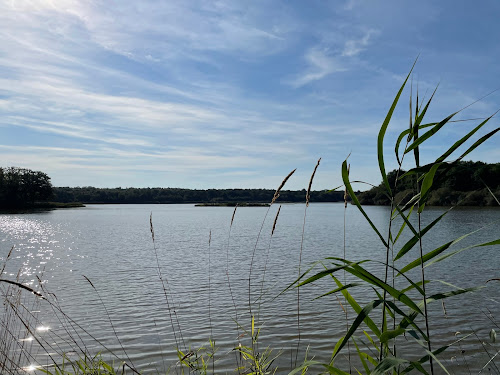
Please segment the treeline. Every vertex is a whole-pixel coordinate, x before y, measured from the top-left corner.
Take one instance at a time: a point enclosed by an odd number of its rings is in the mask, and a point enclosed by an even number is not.
[[[138,204],[207,203],[269,203],[274,195],[274,190],[268,189],[209,189],[205,190],[174,188],[106,188],[84,187],[52,187],[49,177],[45,173],[16,167],[0,168],[0,208],[32,207],[47,201],[69,204],[77,202],[92,204]],[[500,199],[500,163],[492,164],[468,161],[451,164],[445,164],[438,170],[427,204],[438,206],[464,205],[475,206],[492,206],[498,204],[486,186]],[[401,178],[406,171],[401,171],[396,185],[397,171],[388,173],[388,179],[391,186],[396,186],[396,202],[404,203],[416,194],[416,174]],[[389,198],[385,195],[382,184],[367,191],[357,194],[361,203],[367,205],[390,205]],[[343,191],[333,191],[324,190],[311,192],[311,202],[340,202],[344,200]],[[288,190],[281,191],[279,202],[305,202],[306,189],[296,191]]]
[[[500,201],[500,163],[490,164],[480,162],[463,161],[451,164],[443,164],[438,170],[434,179],[433,189],[430,193],[427,205],[440,206],[450,206],[454,205],[469,206],[497,206],[497,202],[488,189],[489,188]],[[387,175],[391,188],[396,186],[395,202],[404,204],[416,194],[416,175],[409,175],[399,179],[396,184],[397,171],[393,170]],[[358,197],[361,203],[367,205],[390,205],[390,200],[384,193],[385,189],[380,185],[364,192],[360,193]],[[401,171],[398,176],[403,176],[406,171]]]
[[[197,190],[177,188],[109,188],[81,187],[54,187],[54,201],[64,203],[79,202],[91,204],[145,204],[200,203],[225,203],[229,202],[238,203],[269,203],[272,199],[275,191],[268,189],[219,189]],[[343,192],[323,190],[311,192],[311,202],[336,202],[343,201]],[[305,202],[306,189],[296,191],[284,190],[280,192],[279,202]]]
[[[49,176],[42,172],[28,169],[13,167],[4,168],[0,167],[0,208],[26,208],[35,206],[36,203],[46,201],[52,197],[52,187]]]

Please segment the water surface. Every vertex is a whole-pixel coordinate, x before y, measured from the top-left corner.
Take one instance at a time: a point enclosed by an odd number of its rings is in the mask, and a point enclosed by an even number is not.
[[[177,346],[187,352],[206,345],[211,334],[215,337],[219,360],[218,369],[230,372],[235,366],[231,350],[240,342],[244,345],[250,342],[243,329],[250,329],[251,319],[250,309],[261,327],[260,349],[269,346],[283,352],[277,362],[285,372],[290,366],[298,340],[297,319],[297,294],[294,288],[280,295],[299,275],[299,258],[301,272],[325,257],[343,257],[355,261],[370,259],[380,262],[385,261],[385,249],[377,236],[354,206],[348,207],[344,218],[344,204],[310,204],[304,222],[305,206],[300,204],[283,204],[272,238],[271,231],[278,206],[238,208],[231,227],[232,207],[195,207],[191,205],[93,205],[83,208],[13,215],[0,215],[0,258],[3,263],[10,249],[14,248],[2,277],[14,279],[18,273],[22,282],[40,291],[39,278],[43,284],[44,292],[56,296],[58,305],[79,327],[70,324],[42,301],[33,305],[39,329],[35,334],[50,344],[50,353],[67,352],[69,357],[82,348],[73,343],[82,341],[90,352],[114,353],[121,358],[128,359],[144,372],[154,373],[174,367],[178,359],[175,350]],[[474,334],[442,355],[444,363],[458,374],[467,366],[477,370],[489,360],[479,341],[488,341],[488,331],[498,322],[500,293],[497,281],[485,282],[490,279],[500,277],[499,246],[473,248],[426,269],[428,279],[439,280],[464,288],[480,285],[485,286],[481,291],[430,305],[431,329],[436,345],[447,344],[469,332]],[[325,278],[314,285],[302,288],[300,297],[301,359],[308,344],[311,356],[327,362],[336,342],[345,332],[346,326],[342,296],[333,294],[320,299],[313,299],[334,288],[333,280]],[[429,251],[462,235],[490,225],[451,247],[450,251],[498,238],[500,211],[495,208],[465,208],[452,210],[423,241],[424,250]],[[366,207],[367,214],[385,236],[390,213],[388,207]],[[50,364],[50,357],[35,342],[32,346],[32,363]],[[359,287],[350,291],[359,303],[366,303],[376,297],[370,289]],[[429,208],[421,220],[423,227],[444,212],[445,208]],[[434,280],[427,287],[430,294],[453,287]],[[371,262],[365,266],[383,279],[382,263]],[[400,267],[419,256],[415,248],[395,266]],[[352,278],[339,273],[339,279],[350,283]],[[80,333],[68,340],[67,331]],[[403,244],[409,235],[405,232],[399,242]],[[154,231],[154,243],[150,226],[151,214]],[[351,321],[356,315],[351,311],[347,314]],[[418,271],[411,274],[419,281]],[[342,355],[339,363],[347,362]]]

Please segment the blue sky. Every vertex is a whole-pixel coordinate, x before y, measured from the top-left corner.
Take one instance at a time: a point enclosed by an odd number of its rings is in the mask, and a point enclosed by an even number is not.
[[[293,189],[306,188],[317,158],[323,157],[312,188],[325,189],[341,185],[340,165],[350,152],[351,178],[380,183],[376,158],[376,137],[387,110],[415,58],[420,54],[412,81],[427,98],[436,85],[440,85],[427,119],[438,120],[500,87],[500,2],[494,0],[477,2],[463,1],[184,1],[138,1],[18,0],[0,2],[0,165],[23,167],[47,172],[55,186],[228,188],[276,188],[288,171],[298,168],[286,187]],[[434,159],[445,147],[477,124],[478,120],[449,124],[436,139],[422,147],[423,161]],[[388,169],[396,167],[392,151],[395,137],[408,126],[408,89],[404,94],[387,133],[386,154]],[[500,108],[500,92],[496,92],[457,115],[463,119],[489,116]],[[499,163],[498,136],[473,153],[468,159]],[[481,135],[499,126],[495,118],[482,130]]]

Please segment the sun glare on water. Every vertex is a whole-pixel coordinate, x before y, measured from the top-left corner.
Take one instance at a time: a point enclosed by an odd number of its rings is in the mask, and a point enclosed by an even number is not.
[[[29,365],[31,366],[24,367],[23,370],[27,372],[33,372],[39,368],[40,367],[33,365]]]

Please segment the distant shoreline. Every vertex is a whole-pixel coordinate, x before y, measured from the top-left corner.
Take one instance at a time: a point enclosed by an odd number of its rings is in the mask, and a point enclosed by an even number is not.
[[[268,207],[271,205],[268,203],[251,203],[243,202],[245,203],[225,202],[219,202],[217,203],[202,203],[196,204],[193,206],[198,207],[236,207],[234,206],[243,207]]]
[[[25,213],[41,211],[45,211],[57,209],[78,208],[87,207],[83,203],[77,202],[64,203],[58,202],[35,202],[35,205],[12,207],[0,207],[0,213],[8,213],[6,214],[15,213]]]

